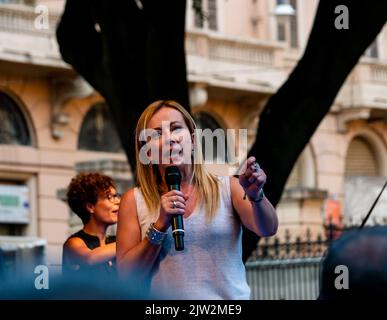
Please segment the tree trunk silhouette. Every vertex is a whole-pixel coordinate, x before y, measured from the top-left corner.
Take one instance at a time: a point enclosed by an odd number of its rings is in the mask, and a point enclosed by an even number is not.
[[[296,161],[320,123],[329,111],[337,94],[345,80],[364,52],[382,29],[387,19],[387,5],[386,1],[370,0],[331,0],[319,2],[314,22],[304,54],[287,80],[275,94],[268,101],[261,115],[256,140],[248,154],[257,157],[258,161],[269,177],[265,187],[265,192],[273,204],[277,205],[279,201],[288,177]],[[335,13],[335,8],[340,5],[344,5],[348,8],[349,16],[349,29],[335,29],[335,19],[340,15]],[[258,238],[251,232],[245,229],[244,236],[244,261],[255,248]]]
[[[168,98],[177,100],[189,110],[188,89],[184,43],[186,0],[142,0],[143,10],[138,8],[135,1],[80,0],[67,0],[65,10],[57,29],[57,37],[62,57],[103,96],[110,107],[124,149],[132,169],[135,169],[134,129],[139,116],[147,105],[154,100]],[[387,18],[387,2],[378,0],[333,0],[320,1],[313,26],[304,54],[286,82],[270,99],[261,115],[256,140],[248,154],[255,156],[269,178],[264,192],[275,206],[279,202],[284,186],[295,162],[321,121],[328,112],[342,84],[363,53],[381,30]],[[245,262],[260,239],[244,228],[243,241],[243,258]],[[349,11],[349,29],[335,29],[335,19],[340,15],[335,13],[335,8],[340,5],[346,5]],[[100,32],[96,32],[95,23],[100,26]]]
[[[103,0],[67,0],[64,12],[57,28],[57,38],[63,59],[68,63],[94,87],[105,99],[110,108],[118,133],[132,169],[135,168],[134,130],[138,119],[142,112],[149,103],[159,99],[173,99],[178,101],[189,110],[188,89],[184,44],[185,16],[185,1],[181,0],[157,1],[143,1],[143,9],[139,8],[134,0],[117,0],[113,1]]]

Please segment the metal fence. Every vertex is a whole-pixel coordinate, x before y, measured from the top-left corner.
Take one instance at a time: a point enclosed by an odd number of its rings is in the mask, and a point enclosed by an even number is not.
[[[313,257],[311,258],[278,259],[274,260],[251,261],[246,264],[247,272],[247,280],[251,289],[251,299],[258,300],[313,300],[318,297],[319,289],[320,268],[322,257]]]
[[[337,238],[344,232],[358,228],[358,225],[351,224],[341,228],[330,225],[326,227],[325,236],[319,235],[313,240],[311,234],[308,230],[303,238],[299,237],[292,239],[288,230],[285,234],[283,241],[281,241],[277,238],[266,238],[261,240],[257,248],[246,263],[247,280],[251,289],[251,299],[258,300],[316,300],[319,294],[322,264],[324,255],[328,248],[330,243]],[[369,225],[387,225],[387,220],[384,219],[383,222],[375,220],[370,221]]]

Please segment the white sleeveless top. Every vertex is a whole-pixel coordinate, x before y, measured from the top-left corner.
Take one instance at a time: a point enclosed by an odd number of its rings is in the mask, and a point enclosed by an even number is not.
[[[168,230],[168,234],[162,245],[161,250],[151,274],[150,285],[151,294],[167,299],[190,299],[194,300],[209,299],[250,299],[250,289],[247,283],[245,268],[242,261],[242,229],[240,220],[233,212],[231,199],[230,182],[230,176],[218,176],[221,191],[220,196],[220,203],[217,213],[211,222],[207,223],[205,219],[205,207],[198,205],[190,216],[184,219],[185,234],[184,239],[184,251],[175,251],[171,227]],[[139,188],[135,188],[134,192],[137,208],[138,219],[141,229],[142,240],[145,236],[149,225],[157,220],[159,213],[159,209],[155,212],[149,212],[142,194]]]

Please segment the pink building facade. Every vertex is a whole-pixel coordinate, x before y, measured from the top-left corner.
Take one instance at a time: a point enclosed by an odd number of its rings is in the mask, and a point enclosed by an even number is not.
[[[131,181],[131,175],[119,144],[109,145],[104,139],[105,133],[114,131],[103,98],[83,81],[60,57],[55,37],[55,25],[63,8],[63,1],[6,1],[0,4],[0,113],[4,128],[0,132],[0,199],[5,199],[0,207],[0,248],[22,246],[31,243],[45,244],[47,264],[57,271],[61,263],[61,246],[70,233],[79,227],[79,222],[61,199],[61,193],[77,171],[93,167],[112,175],[121,181]],[[259,114],[267,101],[287,78],[301,56],[309,35],[318,1],[314,0],[291,0],[295,14],[284,20],[274,13],[279,2],[271,0],[203,0],[203,7],[209,17],[203,21],[193,14],[192,1],[187,1],[186,47],[192,112],[200,124],[225,129],[248,128],[248,146],[253,142],[259,122]],[[303,235],[308,228],[315,234],[324,233],[324,211],[326,199],[334,197],[341,203],[343,221],[358,221],[367,211],[387,176],[387,27],[385,27],[354,69],[342,88],[334,103],[295,165],[278,208],[281,237],[287,228],[292,234]],[[383,196],[373,215],[379,219],[387,217],[387,197]],[[7,208],[4,202],[12,203],[12,199],[21,205]],[[47,13],[47,20],[36,19]]]

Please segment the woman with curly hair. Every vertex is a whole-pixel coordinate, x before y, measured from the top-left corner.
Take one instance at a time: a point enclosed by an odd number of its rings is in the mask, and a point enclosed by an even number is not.
[[[115,236],[106,236],[107,227],[116,223],[120,200],[113,182],[111,178],[105,175],[98,173],[80,173],[72,179],[67,191],[67,201],[73,212],[79,216],[83,223],[83,228],[69,237],[63,245],[63,275],[78,274],[83,271],[89,272],[94,271],[101,272],[105,275],[110,273],[115,274],[115,259],[116,249]]]

